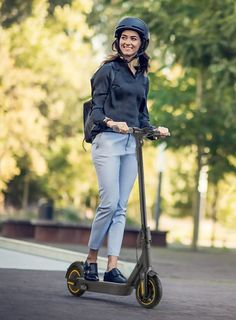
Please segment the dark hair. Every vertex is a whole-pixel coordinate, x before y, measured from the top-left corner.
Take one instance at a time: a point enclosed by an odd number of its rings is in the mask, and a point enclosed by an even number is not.
[[[123,58],[121,53],[119,51],[119,39],[115,39],[115,40],[112,44],[112,50],[116,53],[108,55],[106,59],[102,62],[102,65],[116,60],[120,58]],[[139,57],[139,66],[140,70],[144,73],[147,73],[149,68],[149,62],[150,58],[146,52],[143,52]]]

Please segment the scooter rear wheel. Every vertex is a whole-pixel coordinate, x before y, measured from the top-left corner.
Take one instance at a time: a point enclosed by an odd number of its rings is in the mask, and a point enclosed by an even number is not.
[[[136,290],[136,298],[140,305],[146,308],[152,308],[156,306],[160,301],[162,297],[162,287],[161,282],[157,275],[153,276],[148,276],[148,294],[147,298],[144,298],[143,293],[142,287],[142,283],[140,282],[137,287]]]
[[[83,267],[80,263],[73,263],[69,268],[67,272],[67,287],[70,293],[73,295],[78,297],[83,295],[85,291],[77,287],[75,283],[76,283],[76,280],[80,277],[82,277],[84,272]]]

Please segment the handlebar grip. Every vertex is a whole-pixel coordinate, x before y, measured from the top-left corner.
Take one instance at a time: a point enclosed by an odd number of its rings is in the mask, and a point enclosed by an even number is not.
[[[130,134],[134,133],[134,128],[133,127],[129,127],[128,133]]]

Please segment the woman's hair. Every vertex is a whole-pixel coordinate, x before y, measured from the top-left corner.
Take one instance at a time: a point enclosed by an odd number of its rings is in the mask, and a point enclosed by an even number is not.
[[[116,39],[112,44],[112,50],[116,52],[113,54],[108,55],[106,59],[102,62],[102,66],[103,65],[112,61],[114,61],[119,58],[123,56],[122,55],[118,50],[118,45],[119,39]],[[143,52],[139,57],[139,66],[140,70],[144,73],[147,73],[149,68],[149,62],[150,58],[146,52]]]

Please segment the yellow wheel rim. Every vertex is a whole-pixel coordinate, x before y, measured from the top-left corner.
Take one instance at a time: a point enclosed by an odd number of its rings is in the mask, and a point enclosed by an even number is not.
[[[75,288],[74,285],[71,284],[71,280],[74,281],[72,280],[76,280],[76,278],[80,277],[80,273],[79,270],[73,269],[70,273],[68,277],[67,284],[70,291],[75,294],[79,292],[80,290],[79,288]]]
[[[150,305],[155,299],[156,295],[156,291],[155,286],[153,282],[154,281],[148,280],[148,285],[149,289],[151,292],[151,294],[147,301],[143,300],[142,295],[139,294],[142,293],[142,292],[144,288],[142,288],[142,282],[139,283],[138,290],[138,297],[142,304],[146,305]]]

